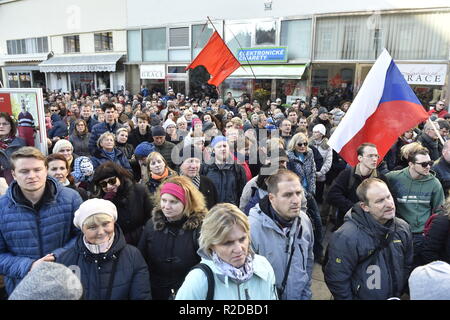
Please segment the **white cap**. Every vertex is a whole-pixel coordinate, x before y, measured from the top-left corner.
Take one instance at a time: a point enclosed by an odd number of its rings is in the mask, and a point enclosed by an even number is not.
[[[98,199],[90,199],[84,202],[80,205],[79,209],[75,211],[73,224],[81,230],[85,220],[89,217],[96,214],[105,214],[110,215],[115,222],[117,219],[117,209],[115,205],[110,201],[102,199]]]

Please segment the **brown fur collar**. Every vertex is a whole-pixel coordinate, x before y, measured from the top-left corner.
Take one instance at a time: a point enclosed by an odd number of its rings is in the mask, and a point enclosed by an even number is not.
[[[182,227],[185,230],[193,230],[201,226],[203,220],[207,212],[206,210],[199,212],[195,212],[187,218],[185,222]],[[152,214],[152,218],[154,229],[158,231],[162,231],[166,227],[167,221],[161,209],[159,208],[154,208]]]

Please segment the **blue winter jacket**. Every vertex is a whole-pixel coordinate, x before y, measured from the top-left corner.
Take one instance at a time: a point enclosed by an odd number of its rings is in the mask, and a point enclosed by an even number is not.
[[[101,135],[102,134],[108,131],[112,133],[117,134],[116,133],[118,129],[124,127],[120,123],[116,122],[111,126],[105,122],[100,122],[93,126],[91,131],[91,135],[89,141],[89,151],[92,155],[97,149],[98,151],[97,143],[98,139]]]
[[[116,223],[114,240],[111,247],[106,253],[100,254],[92,254],[86,247],[83,240],[84,234],[79,236],[74,246],[61,255],[57,262],[69,266],[77,266],[79,270],[80,279],[83,286],[85,300],[151,300],[151,295],[149,275],[147,265],[139,250],[135,247],[127,244],[122,231]],[[114,279],[111,286],[111,295],[107,296],[114,264],[116,264],[114,275]]]
[[[58,137],[63,138],[68,136],[68,128],[66,124],[61,118],[59,114],[54,113],[51,117],[52,123],[52,127],[48,132],[48,137],[51,139],[55,138],[53,137]]]
[[[39,212],[24,203],[24,198],[16,181],[12,182],[5,195],[0,198],[0,274],[5,275],[6,288],[8,296],[21,280],[30,270],[32,263],[48,254],[52,253],[57,257],[74,243],[78,232],[73,223],[74,213],[82,202],[80,195],[74,190],[64,187],[53,178],[48,177],[46,188],[43,197],[43,203]]]
[[[104,151],[103,149],[95,151],[93,155],[90,159],[93,165],[94,169],[95,169],[102,164],[108,161],[110,161],[114,162],[132,173],[132,170],[130,164],[128,160],[123,152],[116,148],[114,148],[114,150],[115,154],[113,158],[108,157],[108,156]]]

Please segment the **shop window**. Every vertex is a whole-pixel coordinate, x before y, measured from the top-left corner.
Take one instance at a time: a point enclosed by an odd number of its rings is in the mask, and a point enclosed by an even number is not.
[[[204,24],[200,25],[192,25],[192,35],[191,39],[192,57],[194,59],[207,43],[209,39],[213,33],[214,30],[213,27],[208,24]]]
[[[305,59],[310,59],[311,41],[311,22],[310,18],[305,20],[290,20],[281,22],[281,34],[280,45],[288,47],[288,60]]]
[[[276,43],[276,23],[275,21],[271,21],[269,22],[261,22],[256,24],[255,41],[255,45],[259,46],[260,45],[275,45]]]
[[[190,49],[170,49],[169,52],[169,61],[190,61],[191,59],[190,53],[191,53]]]
[[[19,78],[18,73],[13,72],[9,72],[8,75],[8,83],[10,88],[18,88],[19,86]]]
[[[186,73],[186,69],[185,71],[186,66],[168,66],[168,73]]]
[[[142,56],[141,35],[141,31],[139,30],[132,30],[127,32],[127,39],[128,57],[128,61],[142,61]]]
[[[156,28],[154,29],[146,29],[142,31],[143,43],[143,61],[168,61],[168,53],[166,39],[166,28]]]
[[[105,33],[98,33],[94,34],[95,46],[95,50],[96,52],[105,51],[112,51],[113,49],[113,43],[112,32],[107,32]]]
[[[65,36],[63,37],[64,43],[64,52],[67,53],[76,53],[80,52],[80,46],[79,35],[76,35],[72,36]]]

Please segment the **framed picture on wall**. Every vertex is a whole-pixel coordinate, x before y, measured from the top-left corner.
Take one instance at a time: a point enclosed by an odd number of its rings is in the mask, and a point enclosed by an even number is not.
[[[45,121],[45,116],[43,99],[42,88],[0,88],[0,112],[5,112],[11,115],[17,123],[17,135],[24,139],[29,146],[34,146],[40,150],[46,156],[48,151],[47,142],[47,137]]]

